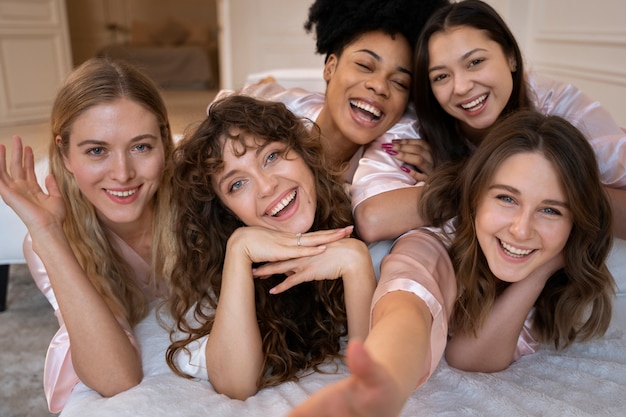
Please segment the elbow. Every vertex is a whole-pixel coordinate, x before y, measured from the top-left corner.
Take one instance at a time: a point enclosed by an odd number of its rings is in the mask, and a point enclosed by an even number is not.
[[[384,228],[380,226],[385,224],[385,222],[381,220],[376,207],[373,207],[365,202],[355,208],[354,218],[356,230],[358,235],[364,242],[369,243],[392,238],[392,236],[385,236]]]
[[[107,386],[104,386],[99,389],[95,388],[93,389],[104,397],[112,397],[123,392],[135,387],[140,384],[143,378],[143,373],[140,371],[132,374],[129,374],[122,377],[118,378],[112,383]]]
[[[446,351],[445,357],[448,365],[458,370],[470,372],[492,373],[505,370],[510,365],[511,361],[502,361],[490,359],[489,360],[473,358],[466,355],[457,355]]]
[[[227,396],[231,399],[239,400],[244,401],[250,397],[254,396],[258,391],[258,387],[254,384],[245,384],[229,383],[225,383],[210,381],[214,388],[217,393],[223,394]]]

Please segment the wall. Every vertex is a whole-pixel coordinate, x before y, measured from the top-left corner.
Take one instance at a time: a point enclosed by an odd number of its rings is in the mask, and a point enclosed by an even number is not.
[[[621,126],[626,126],[626,107],[622,104],[626,93],[626,25],[624,21],[626,14],[626,2],[622,0],[598,0],[591,2],[578,2],[574,3],[569,0],[530,0],[522,2],[515,0],[488,0],[503,16],[512,28],[523,49],[528,67],[548,76],[574,84],[606,107]]]

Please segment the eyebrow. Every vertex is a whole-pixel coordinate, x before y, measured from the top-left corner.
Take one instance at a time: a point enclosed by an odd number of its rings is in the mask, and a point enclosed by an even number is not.
[[[517,189],[511,186],[500,184],[494,184],[489,187],[489,190],[498,189],[502,189],[511,193],[518,196],[522,193]],[[542,201],[542,203],[548,205],[553,206],[557,206],[569,209],[569,204],[565,202],[558,200],[547,199]]]
[[[482,48],[476,48],[469,51],[462,55],[459,61],[461,61],[465,60],[477,52],[488,52],[486,49]],[[428,71],[430,72],[440,70],[445,68],[445,66],[441,65],[439,66],[430,67]]]
[[[100,140],[92,139],[86,139],[76,144],[78,145],[75,146],[79,147],[87,145],[97,145],[101,146],[109,144],[108,143],[108,142]],[[134,143],[147,139],[157,140],[158,139],[155,135],[151,134],[142,134],[131,139],[130,143]]]
[[[354,52],[360,52],[368,54],[378,61],[382,61],[382,57],[373,51],[368,49],[361,49]],[[400,72],[405,73],[410,76],[412,77],[412,73],[409,69],[402,66],[396,66],[396,70]]]

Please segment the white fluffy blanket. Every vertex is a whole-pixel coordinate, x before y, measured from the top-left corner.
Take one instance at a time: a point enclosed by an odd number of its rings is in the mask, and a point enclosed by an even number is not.
[[[542,347],[537,353],[523,358],[504,371],[491,374],[461,372],[442,362],[429,381],[413,394],[404,408],[402,416],[507,416],[579,416],[583,417],[626,416],[626,319],[615,320],[603,338],[591,342],[575,344],[566,351],[558,352],[549,347]],[[246,401],[232,400],[215,392],[209,383],[183,379],[173,374],[165,364],[164,353],[168,343],[168,334],[157,323],[154,315],[149,315],[136,329],[142,348],[145,377],[141,385],[111,398],[104,398],[80,384],[75,390],[60,417],[108,416],[125,417],[149,416],[154,417],[202,416],[221,417],[253,417],[282,416],[318,389],[347,375],[347,368],[342,364],[327,367],[329,374],[316,373],[304,377],[297,383],[286,383],[274,388],[265,389]],[[623,292],[626,275],[626,245],[620,241],[620,256],[613,257],[612,270]],[[617,307],[622,309],[626,300],[622,296]]]

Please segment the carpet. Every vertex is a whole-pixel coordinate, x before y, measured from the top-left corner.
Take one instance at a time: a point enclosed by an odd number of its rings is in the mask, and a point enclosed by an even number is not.
[[[58,323],[49,304],[34,283],[26,265],[11,265],[6,310],[0,314],[0,417],[48,417],[57,415],[49,413],[43,390],[43,372],[45,356],[49,342],[58,328]]]

